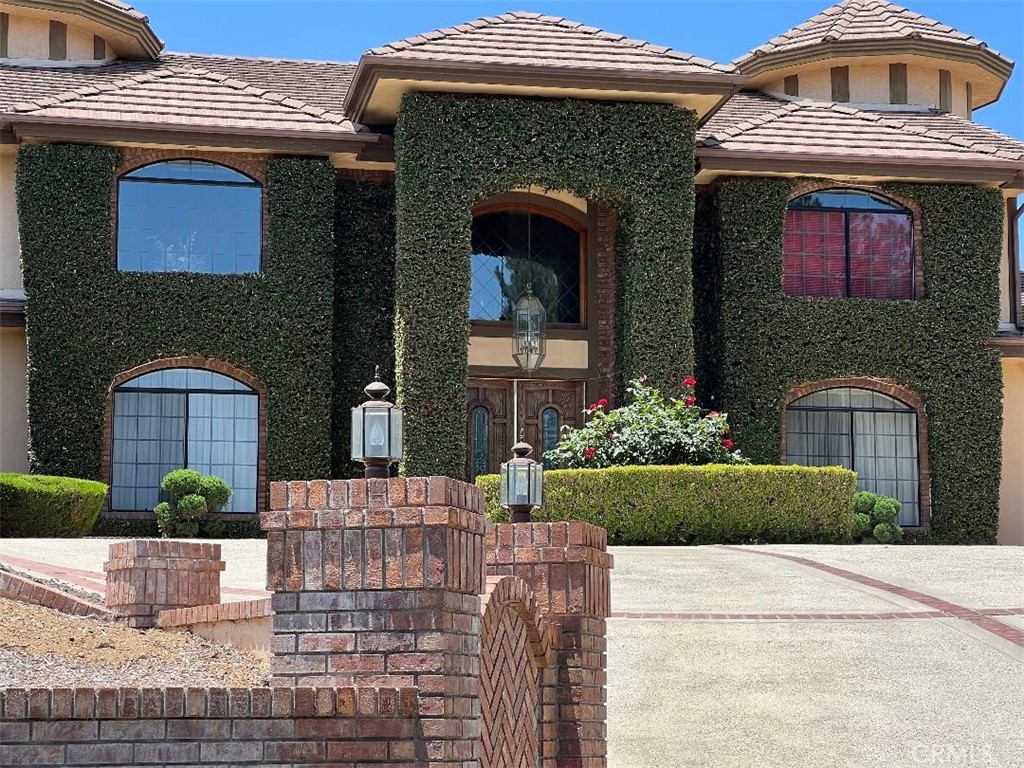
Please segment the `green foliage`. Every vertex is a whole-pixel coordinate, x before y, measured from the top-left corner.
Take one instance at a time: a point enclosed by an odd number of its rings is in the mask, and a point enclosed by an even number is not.
[[[706,465],[702,466],[673,466],[615,467],[607,469],[559,470],[545,472],[545,505],[533,513],[536,521],[583,520],[607,529],[611,545],[651,545],[774,542],[836,542],[850,539],[852,498],[856,482],[855,474],[845,469],[790,466]],[[497,521],[508,521],[508,512],[499,507],[497,475],[478,476],[476,484],[486,489],[488,517]]]
[[[880,543],[884,544],[895,543],[901,540],[904,532],[901,527],[892,523],[880,523],[873,528],[873,537]]]
[[[476,98],[424,93],[404,96],[395,132],[396,202],[395,342],[399,400],[406,410],[406,474],[463,476],[466,456],[465,397],[469,327],[471,212],[473,205],[495,195],[530,186],[560,190],[613,207],[619,214],[618,252],[617,363],[623,380],[647,374],[652,385],[669,394],[678,394],[682,377],[693,368],[691,251],[693,228],[693,139],[697,121],[693,112],[666,105],[547,99]]]
[[[859,540],[867,533],[872,530],[872,523],[870,515],[860,512],[855,512],[853,516],[851,534],[855,540]]]
[[[895,523],[902,505],[896,499],[889,497],[880,497],[876,502],[872,510],[871,519],[874,524],[879,524],[886,523],[890,524]]]
[[[187,495],[198,493],[202,485],[203,475],[196,470],[188,469],[179,469],[167,473],[161,481],[161,489],[170,499],[177,500]]]
[[[394,252],[395,244],[394,186],[391,181],[376,181],[339,178],[335,202],[335,229],[337,248],[335,262],[335,318],[333,348],[334,392],[332,419],[332,478],[362,477],[364,466],[350,460],[351,430],[351,408],[364,401],[363,388],[372,380],[375,366],[380,365],[382,380],[394,388]]]
[[[876,503],[880,497],[875,493],[867,491],[858,491],[854,496],[854,509],[856,513],[870,516],[874,508]]]
[[[90,535],[96,537],[152,538],[162,536],[155,519],[133,519],[103,518],[98,520]],[[215,515],[208,518],[202,527],[201,532],[204,538],[235,539],[247,539],[266,538],[266,534],[261,528],[258,519],[232,520],[225,520],[222,515]]]
[[[683,383],[683,396],[679,398],[666,397],[642,380],[632,380],[627,387],[630,404],[605,413],[606,400],[600,399],[586,410],[588,419],[584,426],[564,431],[557,446],[543,455],[553,468],[601,468],[613,466],[747,463],[728,437],[729,429],[726,415],[713,412],[703,415],[692,392],[697,381],[687,375]]]
[[[161,489],[167,499],[153,507],[160,533],[164,537],[176,536],[183,537],[196,536],[202,528],[207,535],[216,536],[223,532],[223,521],[212,516],[229,501],[232,491],[224,480],[212,475],[203,475],[191,469],[179,469],[167,473],[161,483]]]
[[[228,503],[232,494],[232,490],[222,478],[214,475],[207,475],[201,477],[197,492],[206,500],[210,512],[215,513]]]
[[[89,534],[98,517],[108,490],[106,484],[74,478],[10,473],[0,473],[0,537],[81,537]]]
[[[726,180],[701,201],[695,252],[697,336],[703,346],[698,369],[705,385],[701,399],[728,410],[735,439],[753,461],[775,462],[780,456],[783,399],[792,388],[806,382],[857,376],[891,379],[921,394],[928,416],[933,538],[941,542],[992,543],[996,536],[1000,477],[1001,375],[998,352],[985,345],[998,321],[998,276],[1004,208],[1000,190],[962,185],[891,185],[883,190],[919,205],[925,296],[915,301],[785,297],[782,290],[783,215],[796,181],[746,177]],[[970,407],[965,407],[964,393],[970,393]]]
[[[267,242],[262,273],[239,275],[120,272],[114,252],[112,210],[120,152],[114,148],[83,145],[22,145],[18,155],[17,194],[25,289],[31,301],[28,317],[30,456],[34,471],[100,478],[104,412],[113,376],[149,361],[181,355],[198,355],[230,363],[255,375],[266,388],[268,476],[270,480],[324,477],[330,470],[332,375],[334,169],[323,159],[277,158],[267,161]]]

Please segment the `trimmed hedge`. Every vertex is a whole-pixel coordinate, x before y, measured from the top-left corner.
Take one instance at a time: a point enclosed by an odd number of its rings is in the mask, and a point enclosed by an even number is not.
[[[443,94],[413,94],[404,96],[395,131],[396,215],[395,333],[398,398],[406,410],[406,474],[464,476],[466,455],[465,401],[466,393],[472,206],[495,195],[532,186],[568,192],[614,208],[619,215],[618,257],[617,366],[620,382],[646,374],[649,383],[670,395],[679,394],[682,377],[693,370],[691,257],[693,229],[693,144],[696,114],[667,105],[597,102],[579,100],[463,97]]]
[[[764,178],[725,179],[714,191],[700,196],[695,261],[696,284],[702,287],[697,302],[697,334],[701,355],[698,368],[702,400],[729,412],[734,438],[752,460],[767,463],[780,460],[782,402],[792,387],[808,382],[859,376],[891,379],[923,395],[928,418],[933,540],[954,543],[994,543],[997,529],[1001,457],[1001,374],[998,352],[984,345],[998,322],[998,277],[1004,209],[1000,190],[962,185],[886,185],[880,191],[916,203],[920,210],[925,297],[910,301],[785,297],[782,288],[783,225],[786,206],[799,181]]]
[[[222,360],[250,372],[265,385],[267,396],[267,467],[270,480],[324,477],[330,472],[332,374],[334,170],[327,160],[298,158],[270,159],[267,165],[266,205],[268,234],[262,273],[239,275],[119,272],[116,265],[112,204],[121,154],[116,148],[82,145],[23,145],[18,152],[17,195],[27,309],[30,458],[34,472],[100,478],[104,412],[111,382],[117,374],[155,359],[192,354]]]
[[[839,542],[850,539],[856,474],[842,468],[736,465],[620,467],[595,470],[555,470],[546,472],[544,506],[533,512],[536,521],[583,520],[607,529],[610,545],[674,545],[678,544]],[[505,523],[509,515],[498,503],[498,475],[478,476],[477,485],[486,489],[488,517]]]
[[[109,488],[103,483],[75,478],[10,473],[0,473],[0,537],[81,537],[90,534],[101,510]]]

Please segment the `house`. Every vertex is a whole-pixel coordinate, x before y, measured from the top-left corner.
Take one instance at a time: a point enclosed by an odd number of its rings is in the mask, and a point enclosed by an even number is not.
[[[542,450],[596,398],[621,399],[624,382],[641,374],[670,393],[696,372],[704,405],[729,412],[736,444],[757,461],[850,465],[863,486],[901,499],[901,523],[950,542],[1024,542],[1024,343],[1015,201],[1024,188],[1024,143],[976,123],[972,112],[999,99],[1013,63],[974,37],[882,0],[845,0],[727,65],[556,17],[520,12],[480,19],[371,49],[355,64],[167,53],[143,14],[118,0],[20,0],[0,3],[0,461],[3,469],[100,478],[111,484],[109,516],[148,516],[163,472],[185,465],[221,475],[234,487],[233,515],[264,508],[268,480],[350,475],[348,413],[378,363],[406,410],[406,472],[470,477],[496,470],[519,432]],[[512,360],[509,312],[528,284],[546,308],[548,353],[540,369],[525,376]]]

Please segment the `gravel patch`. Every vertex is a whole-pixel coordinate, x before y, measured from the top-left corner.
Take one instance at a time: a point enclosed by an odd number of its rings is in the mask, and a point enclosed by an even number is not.
[[[228,645],[213,643],[192,634],[130,629],[107,618],[71,616],[49,609],[0,598],[0,687],[56,687],[79,686],[113,687],[192,686],[262,686],[268,683],[270,653],[257,651],[240,651]]]

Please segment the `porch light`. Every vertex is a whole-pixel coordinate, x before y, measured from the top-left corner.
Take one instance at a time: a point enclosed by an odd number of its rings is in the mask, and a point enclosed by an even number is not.
[[[533,509],[542,505],[543,499],[543,464],[530,458],[533,448],[522,439],[511,448],[515,457],[500,466],[500,504],[511,511],[511,522],[531,522]]]
[[[364,478],[389,478],[391,464],[403,459],[403,410],[385,399],[392,390],[380,380],[379,366],[376,366],[374,381],[364,388],[368,401],[352,409],[352,435],[351,458],[365,465]]]
[[[519,368],[528,373],[536,371],[542,363],[546,355],[546,312],[541,302],[532,292],[532,288],[528,286],[526,292],[514,306],[513,335],[513,356]]]

